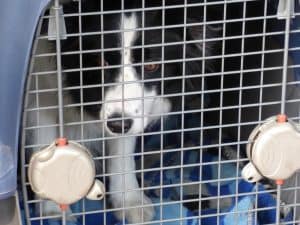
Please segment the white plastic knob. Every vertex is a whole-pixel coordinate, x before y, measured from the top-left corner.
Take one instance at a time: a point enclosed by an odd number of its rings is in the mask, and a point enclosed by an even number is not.
[[[92,199],[98,199],[104,195],[104,186],[100,184],[100,181],[95,181],[95,166],[92,157],[87,149],[83,146],[71,141],[67,141],[66,139],[57,139],[61,141],[52,143],[51,145],[33,154],[29,164],[28,175],[29,181],[34,192],[43,198],[51,200],[61,205],[68,205],[74,203],[89,194],[89,196],[97,196]]]
[[[283,114],[278,117],[273,117],[269,119],[263,124],[254,129],[249,138],[249,143],[247,146],[247,155],[251,162],[252,163],[246,165],[242,172],[243,177],[250,182],[254,182],[264,177],[274,180],[285,180],[294,174],[300,167],[300,131],[296,124],[291,121],[283,120],[284,116]]]
[[[251,183],[254,182],[256,182],[262,179],[262,176],[257,170],[251,162],[249,163],[242,169],[242,173],[241,173],[243,178],[247,181]]]
[[[88,199],[93,200],[99,200],[103,199],[105,192],[105,188],[103,183],[98,180],[95,180],[94,184],[89,192],[86,196]]]

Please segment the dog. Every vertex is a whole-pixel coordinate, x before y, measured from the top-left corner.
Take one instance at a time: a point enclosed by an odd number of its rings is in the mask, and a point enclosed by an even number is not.
[[[151,220],[154,215],[154,209],[151,201],[141,189],[135,173],[136,167],[134,157],[137,139],[151,124],[157,123],[170,112],[178,112],[200,107],[202,99],[199,93],[203,88],[202,79],[198,76],[204,72],[202,61],[196,58],[210,55],[211,44],[206,44],[204,52],[203,41],[203,27],[198,25],[191,25],[202,21],[201,15],[194,9],[188,11],[189,16],[185,22],[185,13],[183,7],[166,10],[163,18],[161,10],[140,12],[132,10],[143,7],[139,1],[125,1],[123,8],[129,12],[121,13],[108,13],[98,16],[99,20],[82,17],[82,32],[94,32],[98,31],[103,34],[82,36],[81,43],[78,38],[70,38],[61,41],[62,53],[79,50],[79,44],[82,50],[98,50],[98,52],[84,53],[80,61],[77,54],[62,54],[62,66],[64,71],[80,68],[97,68],[81,72],[77,71],[73,73],[63,72],[63,87],[74,87],[81,85],[87,86],[80,91],[74,90],[67,91],[64,95],[64,104],[91,103],[82,110],[70,107],[64,114],[64,121],[74,121],[82,115],[87,121],[100,121],[100,123],[90,123],[84,134],[85,139],[96,137],[104,137],[106,148],[105,154],[102,145],[94,143],[87,145],[94,157],[98,157],[104,154],[110,155],[107,164],[106,173],[110,174],[109,183],[110,201],[113,207],[121,209],[125,207],[124,216],[129,223],[138,223]],[[40,129],[39,134],[34,136],[34,142],[45,144],[54,140],[59,134],[56,128],[50,129]],[[39,114],[39,119],[42,124],[57,124],[58,118],[57,111],[47,110]],[[50,71],[56,68],[55,56],[38,61],[35,70],[40,69]],[[65,136],[70,139],[79,139],[80,128],[64,126]],[[38,85],[45,88],[56,87],[57,80],[55,76],[46,76]],[[47,201],[43,206],[43,213],[47,215],[57,214],[58,208],[52,203]],[[44,52],[53,52],[55,48],[55,43],[47,40],[41,43],[39,47]],[[122,9],[116,2],[104,1],[103,12]],[[86,9],[100,9],[100,1],[89,0],[81,2]],[[75,19],[66,20],[67,31],[71,34],[79,31]],[[52,99],[46,97],[39,100],[48,105],[57,104],[56,98]],[[211,36],[216,29],[207,25],[205,29],[207,38]],[[149,1],[145,7],[161,6],[161,2]],[[65,11],[71,10],[75,3],[65,3]],[[115,212],[119,219],[123,218],[122,210]],[[163,31],[162,25],[176,27]],[[182,92],[191,94],[182,96]],[[31,104],[37,104],[33,98]],[[183,57],[186,61],[182,62]]]

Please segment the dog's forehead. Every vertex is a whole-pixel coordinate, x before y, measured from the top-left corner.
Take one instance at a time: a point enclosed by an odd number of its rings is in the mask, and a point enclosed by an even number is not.
[[[123,47],[121,56],[122,55],[123,56],[124,64],[131,64],[132,62],[132,53],[133,49],[130,47],[134,46],[135,41],[137,38],[137,32],[136,30],[138,26],[137,16],[133,13],[129,14],[125,14],[121,27],[122,27],[124,32],[122,36],[122,47]]]
[[[136,29],[138,28],[138,22],[137,15],[133,13],[129,14],[125,14],[123,23],[123,27],[124,35],[122,35],[124,39],[123,42],[124,48],[129,47],[133,45],[137,37],[137,33],[138,33]],[[122,23],[122,21],[120,22]],[[121,25],[122,28],[122,24]]]

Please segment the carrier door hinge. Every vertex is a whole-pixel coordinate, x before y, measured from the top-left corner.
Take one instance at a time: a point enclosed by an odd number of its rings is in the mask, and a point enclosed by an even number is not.
[[[50,8],[50,17],[48,21],[48,40],[56,40],[56,35],[57,33],[56,28],[56,24],[55,11],[58,10],[59,10],[59,29],[60,27],[59,34],[60,40],[67,39],[66,32],[66,28],[63,10],[62,6],[58,7],[60,8],[55,8],[54,6]]]
[[[277,12],[277,18],[280,19],[285,19],[289,17],[289,16],[293,18],[295,17],[295,0],[280,0],[279,1]],[[300,0],[299,0],[299,4],[300,4]],[[290,3],[288,2],[290,1]]]

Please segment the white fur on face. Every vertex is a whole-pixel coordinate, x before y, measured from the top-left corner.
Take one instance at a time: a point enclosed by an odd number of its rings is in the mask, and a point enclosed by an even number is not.
[[[105,94],[105,102],[102,107],[101,116],[102,119],[106,119],[115,113],[124,114],[125,117],[132,117],[134,123],[128,133],[137,133],[142,132],[147,125],[156,118],[143,116],[161,112],[168,112],[170,109],[170,103],[159,98],[155,98],[157,95],[155,89],[149,90],[144,88],[142,83],[138,81],[138,77],[135,69],[132,65],[132,49],[130,49],[134,44],[137,37],[137,32],[132,30],[138,27],[137,17],[134,13],[129,16],[124,16],[123,26],[120,27],[124,32],[123,36],[125,40],[121,40],[124,45],[121,54],[124,65],[124,69],[122,67],[116,81],[118,84],[108,89]],[[119,100],[112,102],[105,103],[112,100]],[[109,129],[106,126],[106,130],[111,133]],[[128,84],[123,82],[133,82]],[[136,100],[129,100],[131,99],[138,99]],[[145,97],[145,100],[141,99]]]

